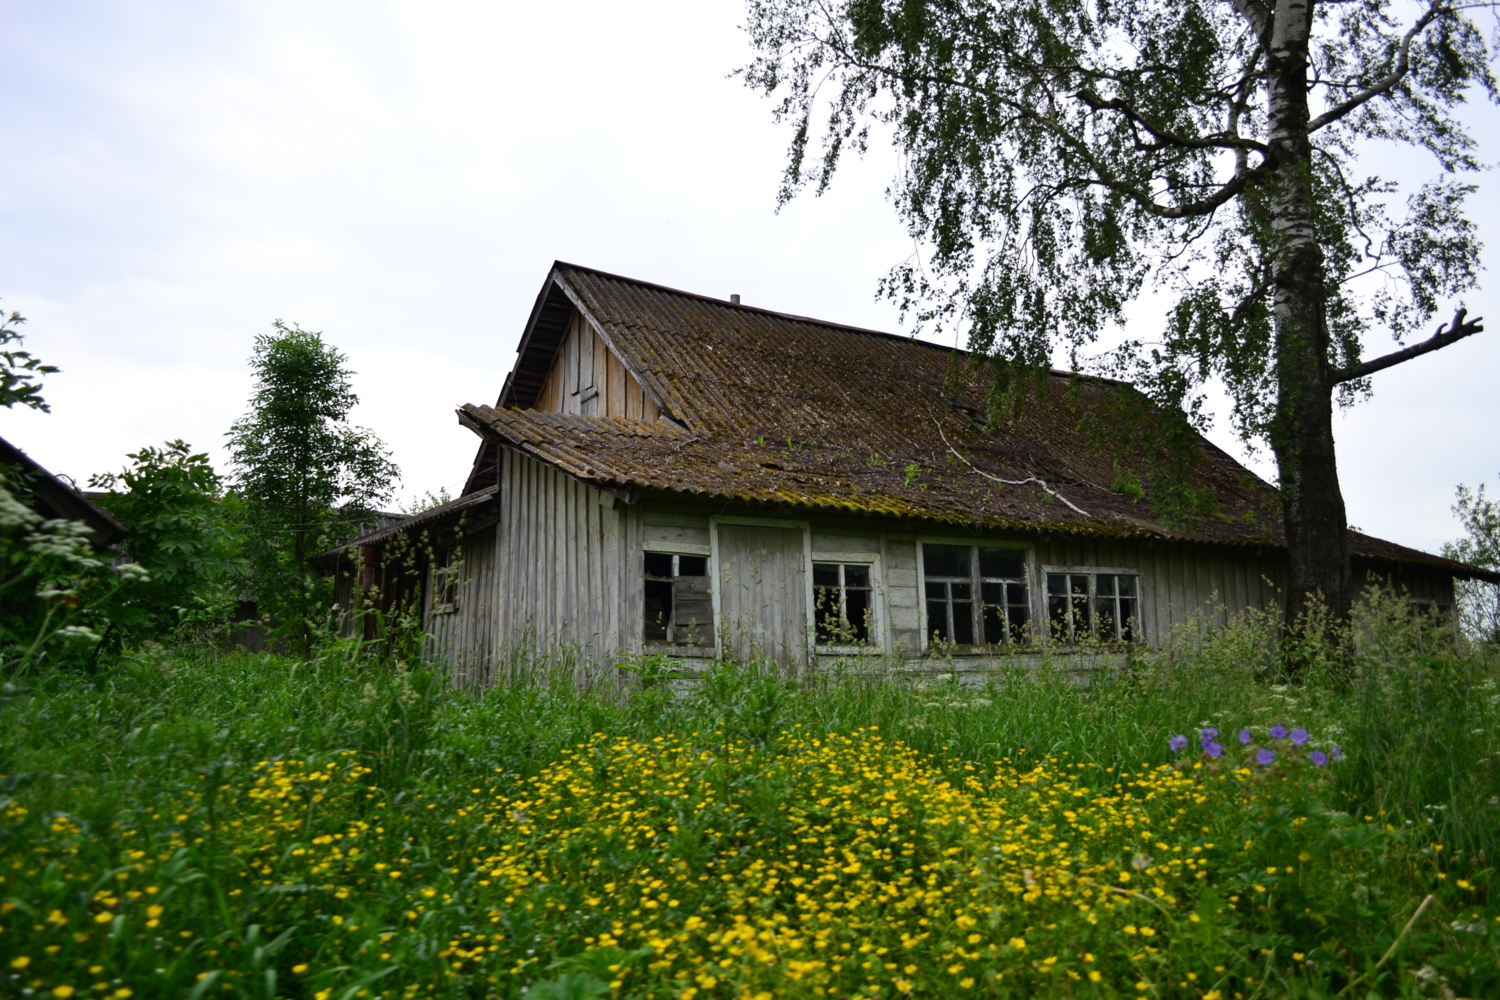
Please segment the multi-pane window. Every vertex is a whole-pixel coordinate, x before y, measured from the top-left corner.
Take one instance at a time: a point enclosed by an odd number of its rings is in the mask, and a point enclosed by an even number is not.
[[[1089,573],[1048,573],[1047,578],[1047,605],[1049,630],[1054,641],[1070,644],[1092,641],[1113,642],[1133,642],[1139,639],[1139,580],[1135,574]]]
[[[457,610],[459,585],[462,567],[458,549],[451,547],[437,552],[432,563],[431,603],[435,611],[448,612]]]
[[[813,574],[816,621],[816,642],[820,645],[852,645],[866,643],[870,638],[873,611],[872,602],[871,566],[867,565],[836,563],[813,563]]]
[[[649,642],[668,642],[687,645],[712,643],[712,599],[710,595],[706,556],[646,552],[644,571],[644,639]]]
[[[928,635],[933,639],[956,645],[1023,643],[1028,642],[1030,614],[1024,553],[1014,549],[938,544],[923,544],[923,563]]]

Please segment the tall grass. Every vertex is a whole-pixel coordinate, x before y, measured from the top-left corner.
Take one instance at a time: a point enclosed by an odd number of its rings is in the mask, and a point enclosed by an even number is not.
[[[1273,624],[1252,614],[1217,628],[1193,622],[1173,635],[1163,650],[1115,670],[1077,671],[1067,659],[1003,666],[979,679],[938,665],[919,674],[849,662],[825,674],[788,681],[771,668],[717,664],[693,681],[642,685],[622,670],[618,684],[579,689],[567,652],[533,655],[494,689],[466,690],[443,684],[441,667],[391,665],[355,641],[335,642],[310,660],[222,651],[207,646],[151,647],[94,676],[57,671],[5,689],[0,702],[0,773],[32,783],[165,781],[210,766],[241,766],[272,758],[354,748],[378,763],[383,783],[473,764],[530,775],[594,733],[649,738],[660,733],[719,732],[762,741],[793,725],[829,733],[871,727],[958,767],[1020,756],[1062,755],[1114,768],[1167,762],[1167,736],[1211,725],[1226,733],[1279,722],[1331,734],[1348,754],[1338,782],[1342,806],[1352,812],[1381,812],[1427,829],[1432,837],[1489,860],[1500,843],[1500,770],[1500,671],[1493,650],[1459,647],[1438,624],[1411,616],[1400,603],[1380,594],[1360,607],[1358,665],[1353,676],[1317,665],[1292,684],[1273,672]]]
[[[395,829],[394,813],[431,807],[433,816],[463,816],[470,787],[518,787],[599,734],[646,743],[670,733],[690,744],[775,747],[789,729],[817,735],[872,729],[912,748],[957,780],[1046,759],[1091,764],[1070,780],[1107,789],[1120,775],[1173,762],[1168,737],[1213,726],[1229,746],[1242,728],[1263,742],[1271,726],[1304,727],[1345,754],[1318,806],[1351,816],[1383,839],[1355,849],[1348,833],[1329,833],[1331,850],[1369,859],[1370,871],[1353,872],[1327,907],[1357,907],[1359,935],[1327,945],[1346,971],[1294,987],[1319,996],[1317,983],[1383,982],[1400,993],[1440,981],[1500,984],[1490,933],[1463,929],[1493,924],[1490,882],[1500,838],[1500,689],[1494,652],[1460,647],[1438,623],[1411,616],[1403,602],[1378,594],[1360,610],[1358,652],[1353,666],[1310,642],[1290,653],[1270,621],[1246,615],[1221,628],[1191,622],[1158,651],[1135,656],[1123,668],[1082,672],[1069,660],[1005,665],[980,678],[940,669],[911,674],[900,664],[845,663],[829,673],[792,680],[761,666],[717,664],[689,682],[627,662],[615,682],[581,690],[568,653],[518,656],[502,686],[474,691],[446,684],[441,666],[394,663],[355,641],[335,642],[308,660],[222,651],[207,647],[149,648],[93,675],[48,672],[0,690],[0,813],[22,804],[31,817],[65,816],[99,833],[167,820],[185,798],[246,787],[260,762],[320,759],[354,750]],[[0,862],[26,871],[29,827],[0,820]],[[1374,966],[1430,891],[1440,913],[1419,923],[1381,970]],[[407,818],[408,849],[446,829]],[[183,958],[181,989],[194,990],[194,960]],[[1289,940],[1286,928],[1268,927],[1266,942]],[[13,874],[0,896],[23,896]],[[1288,660],[1301,665],[1292,679],[1277,672]]]

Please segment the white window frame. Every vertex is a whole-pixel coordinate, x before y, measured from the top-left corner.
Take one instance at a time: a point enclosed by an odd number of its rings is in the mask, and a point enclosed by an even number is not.
[[[1048,608],[1047,576],[1051,574],[1088,575],[1090,579],[1089,592],[1091,631],[1095,628],[1093,604],[1096,598],[1095,589],[1097,575],[1125,575],[1137,577],[1137,620],[1140,636],[1132,642],[1109,641],[1113,644],[1128,646],[1147,646],[1145,618],[1146,590],[1145,586],[1146,574],[1142,568],[1132,567],[1045,565],[1040,568],[1040,586],[1036,589],[1041,608],[1040,622],[1044,633],[1043,641],[1050,645],[1057,645],[1063,648],[1076,648],[1080,643],[1054,642],[1050,627],[1050,616]]]
[[[917,603],[921,653],[926,654],[931,647],[931,632],[927,617],[926,578],[924,544],[958,545],[973,548],[1000,548],[1021,551],[1023,555],[1023,573],[1028,592],[1028,605],[1034,624],[1037,616],[1037,565],[1034,545],[1029,541],[997,539],[978,539],[960,536],[919,535],[915,537],[917,581]],[[959,655],[988,655],[994,647],[981,643],[960,648],[968,652]],[[975,594],[976,603],[982,604],[982,595]],[[982,633],[982,611],[980,623]]]
[[[860,655],[885,653],[887,645],[885,628],[884,589],[880,554],[873,552],[824,552],[812,553],[808,565],[808,595],[812,643],[810,647],[815,655]],[[870,572],[871,600],[870,609],[870,638],[865,644],[817,644],[816,625],[815,588],[812,584],[812,566],[814,562],[869,566]]]

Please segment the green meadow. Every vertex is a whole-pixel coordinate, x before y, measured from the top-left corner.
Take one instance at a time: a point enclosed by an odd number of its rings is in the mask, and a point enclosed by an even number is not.
[[[1180,631],[1167,646],[1116,669],[1082,672],[1067,660],[1004,667],[978,677],[849,661],[833,673],[791,681],[756,665],[720,665],[690,680],[662,660],[622,663],[618,682],[581,689],[568,653],[517,655],[493,690],[463,690],[445,683],[441,664],[395,662],[379,645],[334,640],[307,660],[186,645],[148,648],[92,673],[55,670],[11,680],[0,704],[0,993],[20,997],[306,997],[757,998],[786,996],[1335,997],[1489,997],[1500,995],[1500,908],[1494,900],[1494,859],[1500,843],[1499,683],[1494,656],[1455,646],[1450,632],[1379,601],[1361,609],[1357,662],[1330,667],[1313,647],[1289,656],[1256,619]]]

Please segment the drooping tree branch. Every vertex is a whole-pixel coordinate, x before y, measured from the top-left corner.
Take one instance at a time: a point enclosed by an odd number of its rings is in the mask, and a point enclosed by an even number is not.
[[[947,438],[937,417],[929,411],[940,436],[950,455],[958,460],[973,472],[981,477],[1003,485],[1013,485],[1017,486],[1035,483],[1046,493],[1063,503],[1081,516],[1088,517],[1087,513],[1035,475],[1022,480],[1008,480],[979,469],[965,456],[957,450]]]
[[[1441,349],[1483,330],[1482,317],[1466,320],[1466,308],[1459,308],[1450,324],[1440,327],[1431,338],[1375,359],[1332,371],[1329,376],[1329,385],[1333,386],[1360,379],[1428,353]]]
[[[1252,151],[1268,154],[1270,149],[1264,143],[1228,132],[1199,137],[1184,135],[1153,123],[1128,102],[1117,98],[1106,100],[1088,91],[1081,91],[1075,96],[1093,111],[1116,111],[1128,120],[1144,129],[1163,146],[1187,149],[1230,149]]]
[[[1331,123],[1343,118],[1362,105],[1375,98],[1389,93],[1410,71],[1409,55],[1412,42],[1439,14],[1439,4],[1434,1],[1403,36],[1398,48],[1396,62],[1390,73],[1375,83],[1313,119],[1307,124],[1307,130],[1310,134]]]

